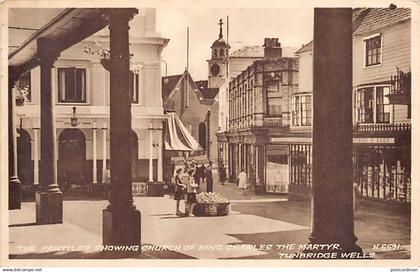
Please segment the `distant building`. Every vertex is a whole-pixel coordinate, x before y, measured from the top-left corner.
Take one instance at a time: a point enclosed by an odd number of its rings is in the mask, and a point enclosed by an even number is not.
[[[225,131],[226,133],[229,128],[229,105],[228,107],[229,99],[229,82],[238,76],[242,71],[246,70],[248,66],[252,65],[255,61],[264,59],[264,46],[245,46],[229,54],[229,56],[225,55],[222,62],[226,72],[220,75],[218,99],[219,103],[219,129],[217,134],[218,142],[218,161],[228,167],[228,142]],[[297,49],[289,47],[282,47],[282,57],[294,57],[294,53]],[[215,58],[212,54],[212,59],[208,61],[211,63],[221,61],[220,58]],[[231,49],[229,45],[224,45],[227,50]]]
[[[215,134],[218,126],[217,121],[218,104],[216,99],[218,88],[208,88],[208,81],[198,81],[194,82],[189,72],[185,71],[183,74],[164,77],[162,79],[162,91],[164,107],[166,111],[175,111],[194,139],[198,141],[203,150],[192,154],[192,156],[201,155],[206,155],[206,158],[213,161],[217,160],[217,139]]]
[[[264,46],[264,59],[256,61],[229,83],[229,130],[226,134],[229,146],[229,178],[231,182],[235,181],[241,169],[246,171],[253,189],[257,192],[271,192],[275,193],[286,192],[289,182],[289,147],[287,143],[286,134],[290,134],[290,96],[298,91],[298,59],[294,57],[283,57],[281,46],[277,39],[266,38]]]

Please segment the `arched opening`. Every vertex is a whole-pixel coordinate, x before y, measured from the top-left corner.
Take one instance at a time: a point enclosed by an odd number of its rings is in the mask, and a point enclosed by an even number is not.
[[[206,150],[207,143],[206,134],[207,136],[206,130],[206,126],[205,122],[201,122],[199,125],[198,130],[198,140],[201,147],[205,150]]]
[[[91,169],[88,169],[86,161],[86,141],[85,136],[81,130],[77,129],[64,129],[58,138],[59,142],[58,149],[58,182],[60,186],[64,191],[69,188],[72,184],[79,185],[86,185],[89,181],[87,175]]]
[[[224,57],[225,54],[223,53],[225,53],[224,50],[225,49],[220,49],[219,51],[219,55],[220,57]]]
[[[19,129],[19,136],[17,140],[17,150],[18,172],[18,176],[22,184],[26,185],[33,184],[33,163],[31,157],[31,138],[28,132],[23,129]]]
[[[213,49],[212,52],[212,57],[217,57],[218,53],[217,55],[217,49]]]

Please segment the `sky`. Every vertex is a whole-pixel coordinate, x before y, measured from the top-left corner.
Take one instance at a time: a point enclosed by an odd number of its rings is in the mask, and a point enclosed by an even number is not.
[[[210,58],[210,45],[218,38],[219,30],[218,19],[224,19],[223,34],[226,40],[226,17],[229,16],[229,42],[231,46],[230,53],[246,45],[262,45],[265,37],[278,38],[280,43],[284,46],[299,48],[304,44],[312,40],[313,32],[313,8],[266,9],[260,8],[236,8],[232,9],[198,8],[193,9],[179,8],[158,8],[156,22],[158,32],[165,38],[171,39],[164,50],[161,58],[167,62],[168,75],[181,74],[186,66],[186,30],[189,26],[190,47],[189,54],[189,70],[194,80],[206,80],[208,76],[208,68],[206,60]]]

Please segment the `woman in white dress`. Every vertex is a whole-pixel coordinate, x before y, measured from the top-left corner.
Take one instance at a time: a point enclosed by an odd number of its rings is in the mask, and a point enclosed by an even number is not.
[[[243,168],[242,171],[239,173],[238,178],[239,182],[238,183],[238,188],[242,190],[242,194],[244,194],[245,188],[246,190],[248,186],[247,175],[244,170]]]

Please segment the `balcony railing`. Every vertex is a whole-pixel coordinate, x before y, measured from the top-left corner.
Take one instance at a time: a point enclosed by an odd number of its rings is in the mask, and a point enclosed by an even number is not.
[[[411,131],[411,124],[390,124],[382,123],[380,124],[358,124],[354,126],[353,131],[356,132],[407,132]]]
[[[264,117],[263,126],[270,127],[279,127],[283,126],[282,118],[265,118]]]

